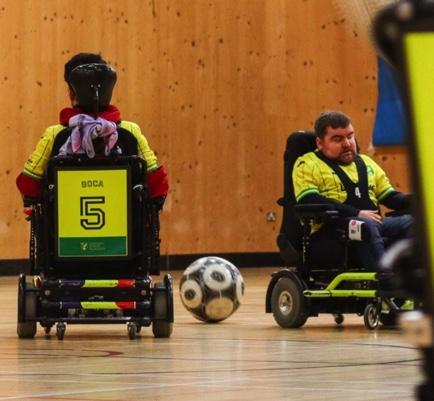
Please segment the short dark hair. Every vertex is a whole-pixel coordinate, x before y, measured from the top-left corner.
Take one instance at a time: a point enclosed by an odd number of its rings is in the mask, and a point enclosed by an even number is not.
[[[316,136],[320,138],[324,138],[328,127],[334,128],[344,128],[348,127],[351,122],[350,118],[345,114],[341,112],[337,111],[325,111],[320,114],[317,118],[314,125],[315,132]]]
[[[100,54],[90,53],[78,53],[71,58],[64,66],[64,79],[70,86],[69,77],[72,70],[77,67],[81,65],[94,63],[98,63],[107,64]]]

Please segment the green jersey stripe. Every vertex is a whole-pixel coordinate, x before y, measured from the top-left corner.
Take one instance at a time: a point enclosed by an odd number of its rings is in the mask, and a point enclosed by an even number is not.
[[[389,187],[389,188],[383,191],[378,197],[378,201],[380,202],[389,194],[394,191],[394,188],[393,187]]]
[[[304,197],[309,194],[319,194],[319,190],[316,188],[310,188],[303,190],[298,196],[296,200],[298,202]]]

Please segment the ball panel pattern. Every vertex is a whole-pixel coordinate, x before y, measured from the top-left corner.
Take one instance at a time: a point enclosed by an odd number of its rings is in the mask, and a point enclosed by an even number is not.
[[[202,304],[203,297],[203,293],[200,284],[196,280],[192,279],[187,279],[189,280],[184,281],[181,286],[180,293],[183,304],[188,308],[194,309],[198,307]]]

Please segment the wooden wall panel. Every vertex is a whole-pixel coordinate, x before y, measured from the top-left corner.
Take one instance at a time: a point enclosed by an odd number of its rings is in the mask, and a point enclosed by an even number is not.
[[[162,163],[169,167],[171,189],[162,218],[163,254],[274,251],[281,212],[275,201],[282,194],[283,152],[287,133],[300,129],[311,129],[315,116],[323,109],[341,109],[352,116],[363,150],[369,146],[376,101],[376,64],[373,49],[346,26],[345,20],[336,10],[330,0],[76,0],[2,0],[0,4],[0,37],[3,56],[0,60],[0,126],[4,140],[0,149],[0,187],[4,190],[0,202],[0,258],[23,258],[27,252],[27,226],[23,220],[20,201],[14,182],[15,178],[45,127],[56,122],[59,109],[68,104],[63,76],[63,63],[79,51],[100,52],[117,67],[118,81],[113,100],[121,109],[124,117],[139,123]],[[398,184],[405,167],[393,164]],[[266,222],[267,212],[275,212],[277,221]]]

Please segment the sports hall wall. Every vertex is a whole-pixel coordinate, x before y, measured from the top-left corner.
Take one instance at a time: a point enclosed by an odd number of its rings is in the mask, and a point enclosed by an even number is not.
[[[24,259],[28,254],[28,224],[24,221],[20,198],[15,187],[15,178],[46,126],[56,123],[59,109],[68,105],[63,75],[63,63],[79,51],[99,52],[115,66],[119,74],[113,101],[121,110],[124,119],[138,121],[161,162],[169,168],[171,189],[162,217],[162,255],[263,252],[276,252],[275,240],[280,223],[281,211],[275,201],[283,192],[283,152],[287,134],[295,130],[311,129],[315,116],[323,109],[339,109],[351,115],[363,151],[369,150],[377,96],[377,70],[374,50],[348,19],[339,12],[332,0],[88,0],[0,0],[0,32],[2,56],[0,60],[0,121],[2,140],[0,148],[0,259]],[[387,170],[397,188],[408,190],[405,155],[401,149],[376,149],[375,159]]]

